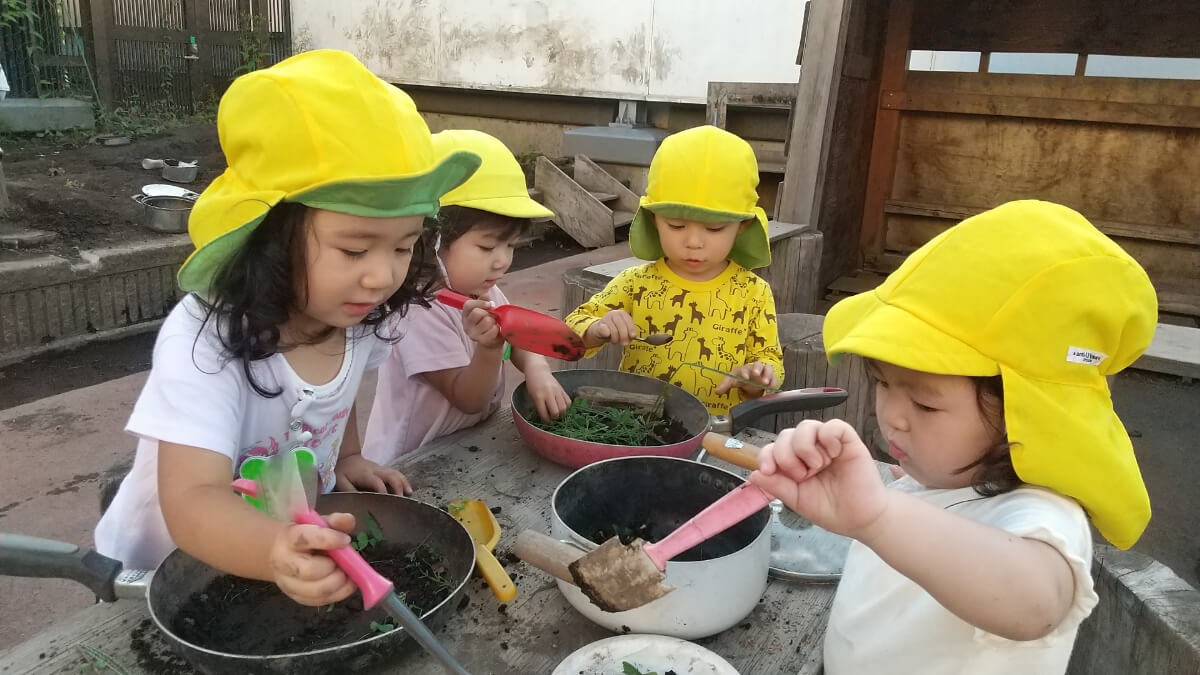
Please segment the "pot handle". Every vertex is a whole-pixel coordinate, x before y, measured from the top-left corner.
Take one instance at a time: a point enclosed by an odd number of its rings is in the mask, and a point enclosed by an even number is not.
[[[103,600],[111,602],[118,599],[114,583],[122,570],[122,562],[101,555],[90,549],[84,549],[75,544],[10,533],[0,533],[0,575],[23,577],[62,578],[74,580],[87,587]]]
[[[579,549],[569,543],[558,540],[534,530],[524,530],[518,534],[513,553],[527,563],[571,584],[577,584],[569,570],[569,565],[584,555],[585,551]]]
[[[846,401],[849,395],[846,390],[833,387],[817,387],[785,391],[742,402],[731,409],[728,417],[727,428],[723,428],[722,420],[713,422],[712,431],[733,432],[739,431],[760,418],[775,414],[819,410],[838,405]]]
[[[142,194],[131,195],[132,200],[140,205],[145,206],[145,200],[148,195]]]

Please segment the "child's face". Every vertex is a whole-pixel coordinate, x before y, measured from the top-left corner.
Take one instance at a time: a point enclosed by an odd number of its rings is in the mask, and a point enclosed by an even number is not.
[[[976,384],[969,377],[934,374],[911,370],[875,360],[870,367],[876,379],[876,414],[882,432],[889,444],[888,451],[906,472],[924,486],[932,488],[959,488],[971,485],[972,471],[956,472],[983,457],[990,448],[1002,440],[1002,432],[989,423],[979,406]]]
[[[736,238],[746,227],[745,223],[736,222],[716,223],[706,223],[674,218],[668,218],[655,214],[655,224],[669,268],[684,279],[700,282],[708,281],[718,276],[726,269],[729,256]]]
[[[310,211],[306,246],[307,284],[300,299],[305,317],[324,326],[343,328],[355,325],[394,294],[405,280],[416,243],[421,232],[424,218],[420,216],[377,218],[357,216],[319,209]]]
[[[447,247],[443,247],[441,255],[451,289],[461,294],[476,297],[485,297],[489,291],[501,279],[512,263],[514,249],[518,234],[502,237],[499,229],[487,227],[473,227]]]

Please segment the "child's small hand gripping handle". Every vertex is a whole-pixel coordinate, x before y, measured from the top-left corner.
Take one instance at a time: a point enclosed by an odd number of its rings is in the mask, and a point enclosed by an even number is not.
[[[393,590],[393,583],[374,570],[362,557],[358,551],[349,546],[324,551],[347,575],[358,587],[362,595],[364,608],[371,609]],[[310,509],[296,514],[294,522],[329,528],[329,526],[317,512]]]

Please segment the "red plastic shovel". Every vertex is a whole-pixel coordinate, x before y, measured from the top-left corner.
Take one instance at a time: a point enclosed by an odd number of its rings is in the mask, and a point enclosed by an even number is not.
[[[582,338],[560,319],[529,309],[509,304],[489,308],[499,326],[501,334],[508,343],[519,349],[553,358],[574,362],[584,356],[585,348]],[[461,309],[470,298],[447,289],[441,289],[434,294],[438,301],[448,306]]]

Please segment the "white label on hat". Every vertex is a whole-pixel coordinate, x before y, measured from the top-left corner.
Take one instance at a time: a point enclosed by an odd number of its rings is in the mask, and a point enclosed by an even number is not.
[[[1086,365],[1098,365],[1108,358],[1106,354],[1092,350],[1071,346],[1069,348],[1066,361]]]

